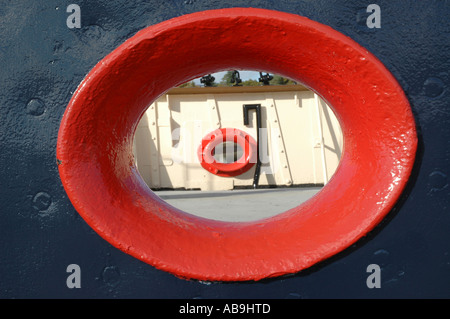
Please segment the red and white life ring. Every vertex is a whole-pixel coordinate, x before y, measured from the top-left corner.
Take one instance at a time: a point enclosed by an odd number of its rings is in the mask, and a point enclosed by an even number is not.
[[[350,38],[326,26],[297,15],[262,9],[246,8],[231,8],[199,12],[175,18],[142,30],[112,52],[96,65],[79,86],[67,107],[60,126],[57,144],[57,162],[62,183],[74,207],[92,228],[114,246],[143,261],[180,277],[214,281],[255,280],[297,272],[325,259],[350,246],[376,226],[392,209],[402,192],[412,171],[417,144],[415,123],[407,98],[396,80],[377,58]],[[185,213],[167,204],[149,189],[135,167],[132,152],[133,137],[141,116],[149,105],[168,89],[202,75],[230,69],[263,70],[291,78],[306,85],[317,93],[332,107],[340,122],[344,139],[344,148],[339,166],[333,177],[319,193],[308,201],[279,215],[259,221],[240,223],[214,221]]]
[[[223,177],[233,177],[244,173],[250,169],[257,161],[257,144],[253,137],[247,133],[235,128],[221,128],[207,134],[203,139],[198,151],[198,155],[201,166],[211,173]],[[217,161],[213,154],[215,147],[226,141],[235,143],[239,145],[243,152],[243,155],[235,161],[230,163],[224,163]]]

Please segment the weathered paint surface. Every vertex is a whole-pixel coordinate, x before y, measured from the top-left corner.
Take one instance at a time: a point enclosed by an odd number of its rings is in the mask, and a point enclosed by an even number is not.
[[[256,280],[298,272],[343,250],[370,231],[393,207],[408,180],[414,162],[417,140],[413,116],[408,102],[397,82],[376,58],[350,39],[328,27],[299,16],[266,9],[233,8],[206,11],[179,17],[142,30],[102,60],[87,76],[75,93],[65,112],[58,137],[57,154],[60,176],[66,191],[75,208],[93,229],[112,244],[127,253],[158,268],[184,278],[212,281],[239,281]],[[200,75],[227,69],[261,69],[284,75],[303,83],[317,92],[333,107],[341,123],[344,137],[344,152],[337,172],[320,193],[304,204],[274,217],[254,222],[229,223],[197,218],[179,211],[163,202],[152,193],[137,172],[132,156],[133,135],[142,114],[155,99],[170,88]],[[148,79],[148,74],[165,74],[153,79]]]
[[[215,2],[199,1],[154,1],[123,3],[119,1],[79,2],[82,12],[82,29],[67,29],[65,7],[50,1],[35,1],[31,4],[7,3],[0,8],[1,22],[0,72],[1,130],[1,181],[1,229],[0,296],[4,298],[19,297],[206,297],[270,297],[275,298],[344,297],[449,297],[450,231],[448,172],[450,159],[450,119],[448,89],[449,50],[447,46],[450,29],[445,12],[449,11],[448,3],[440,1],[408,3],[378,1],[382,11],[382,29],[369,29],[366,25],[366,6],[357,1],[334,3],[327,1],[254,1],[251,6],[294,13],[322,23],[350,37],[374,54],[394,76],[406,94],[414,113],[419,141],[415,165],[405,190],[382,224],[364,238],[339,254],[295,275],[261,282],[205,285],[196,281],[186,281],[154,268],[116,249],[100,237],[79,217],[62,186],[55,161],[58,131],[63,114],[74,91],[89,71],[105,56],[140,29],[183,14],[205,10],[249,5],[246,1]],[[373,263],[381,265],[382,289],[368,289],[365,284],[367,266]],[[68,289],[65,284],[67,276],[66,267],[73,263],[79,264],[82,271],[82,289]]]

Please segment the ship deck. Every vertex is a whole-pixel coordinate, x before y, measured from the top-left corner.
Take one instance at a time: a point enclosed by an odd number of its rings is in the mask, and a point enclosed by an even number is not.
[[[295,207],[304,202],[320,191],[323,187],[312,187],[269,188],[253,189],[238,189],[223,191],[178,190],[164,190],[156,191],[154,193],[171,205],[191,214],[211,219],[217,220],[234,222],[253,221],[273,216]]]

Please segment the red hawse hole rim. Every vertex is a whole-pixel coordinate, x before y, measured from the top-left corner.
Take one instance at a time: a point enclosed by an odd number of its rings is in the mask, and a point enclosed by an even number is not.
[[[329,27],[297,15],[262,9],[232,8],[199,12],[172,19],[144,29],[116,49],[96,65],[79,86],[67,107],[60,126],[57,144],[57,157],[60,176],[65,189],[76,210],[96,232],[117,248],[153,266],[183,278],[213,281],[234,281],[255,280],[298,272],[341,251],[357,241],[382,220],[398,199],[410,175],[415,156],[417,141],[414,119],[408,102],[400,86],[387,69],[370,53],[351,39]],[[201,218],[181,211],[165,203],[150,190],[139,174],[133,162],[132,145],[135,129],[144,111],[158,97],[172,87],[206,74],[229,69],[264,70],[291,78],[306,85],[316,92],[332,107],[340,122],[345,144],[340,164],[333,177],[319,193],[308,201],[283,213],[263,220],[248,222],[224,222]]]
[[[201,166],[208,171],[213,174],[224,177],[233,177],[244,173],[250,169],[257,161],[257,145],[255,140],[247,133],[235,128],[222,128],[209,133],[203,139],[198,151],[198,155]],[[242,157],[231,163],[222,163],[217,161],[212,154],[213,151],[217,145],[227,141],[237,143],[243,151]]]

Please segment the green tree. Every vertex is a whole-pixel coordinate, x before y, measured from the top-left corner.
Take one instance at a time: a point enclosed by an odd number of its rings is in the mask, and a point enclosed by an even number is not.
[[[291,85],[296,84],[296,82],[287,78],[283,77],[279,75],[273,75],[273,79],[270,82],[271,85]]]
[[[195,87],[197,86],[194,81],[189,81],[191,82],[186,82],[178,86],[178,87],[182,88],[191,87]]]
[[[231,71],[227,71],[222,78],[219,84],[219,86],[232,86],[236,85],[236,83],[231,81],[233,80],[233,78],[234,70],[229,70]],[[240,86],[243,83],[239,83]]]
[[[231,81],[232,75],[234,71],[227,71],[224,75],[219,83],[219,86],[230,86],[232,85]]]
[[[259,86],[262,84],[258,81],[253,79],[248,79],[250,80],[243,81],[242,84],[244,86]]]
[[[290,79],[284,77],[280,75],[273,75],[273,79],[269,81],[270,85],[292,85],[297,84],[296,82]],[[231,82],[233,77],[233,70],[231,70],[226,72],[219,83],[219,86],[232,86],[236,84]],[[244,86],[259,86],[264,84],[260,82],[259,83],[259,79],[250,79],[248,80],[242,81],[240,84]]]

